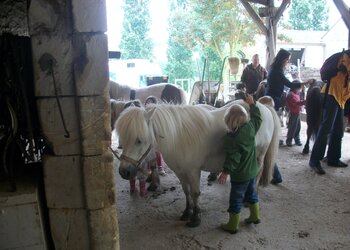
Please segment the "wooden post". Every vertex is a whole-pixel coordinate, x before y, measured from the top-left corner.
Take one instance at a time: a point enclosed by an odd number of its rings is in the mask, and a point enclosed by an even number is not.
[[[277,24],[284,11],[289,4],[291,0],[283,0],[283,1],[279,8],[275,12],[274,0],[240,0],[242,4],[245,8],[248,13],[259,28],[266,37],[266,69],[268,69],[276,53],[277,28]],[[264,5],[268,7],[264,13],[267,13],[265,24],[263,22],[261,18],[255,11],[248,2],[256,3]]]
[[[343,0],[333,0],[333,1],[341,15],[344,22],[348,29],[349,31],[350,29],[350,18],[349,7],[345,4]],[[350,48],[350,34],[349,32],[348,43],[348,48]]]

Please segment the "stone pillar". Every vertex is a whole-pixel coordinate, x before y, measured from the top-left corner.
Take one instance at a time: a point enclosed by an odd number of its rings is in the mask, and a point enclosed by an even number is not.
[[[45,155],[43,160],[45,188],[52,235],[56,249],[119,249],[119,234],[115,194],[115,174],[112,162],[113,158],[108,149],[111,142],[110,114],[108,88],[108,52],[106,32],[106,14],[105,1],[81,0],[59,0],[55,1],[31,0],[29,11],[29,24],[32,43],[33,59],[35,82],[35,92],[43,133],[51,151],[50,155]]]

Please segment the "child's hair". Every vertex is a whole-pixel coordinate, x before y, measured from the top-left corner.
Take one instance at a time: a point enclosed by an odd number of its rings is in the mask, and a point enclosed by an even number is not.
[[[235,131],[244,124],[248,121],[248,114],[245,108],[242,106],[238,104],[234,104],[227,110],[226,110],[224,118],[224,121],[227,127],[230,131]]]
[[[298,80],[293,80],[292,82],[293,84],[291,88],[289,89],[294,90],[302,88],[301,87],[301,82]]]
[[[257,101],[265,105],[270,105],[268,106],[274,107],[275,105],[273,98],[270,96],[262,96],[264,97],[260,97]]]
[[[245,83],[240,82],[236,84],[236,89],[238,90],[242,90],[246,88],[246,87]]]
[[[149,96],[145,101],[145,105],[150,104],[157,104],[157,98],[154,96]]]

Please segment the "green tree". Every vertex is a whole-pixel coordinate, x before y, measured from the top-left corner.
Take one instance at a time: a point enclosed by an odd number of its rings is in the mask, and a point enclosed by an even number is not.
[[[150,24],[149,4],[149,0],[124,0],[124,7],[123,5],[124,13],[123,28],[121,40],[119,46],[122,52],[121,57],[123,59],[129,59],[133,58],[144,59],[153,59],[153,43],[149,36]]]
[[[194,71],[194,65],[192,59],[192,48],[188,46],[185,42],[186,38],[183,34],[183,30],[187,29],[186,24],[186,19],[188,22],[188,16],[181,6],[184,4],[180,4],[180,7],[176,7],[177,5],[175,4],[171,6],[173,10],[171,15],[169,19],[169,26],[170,26],[168,43],[167,56],[168,62],[165,69],[166,74],[169,76],[169,82],[173,82],[177,79],[193,79]]]
[[[206,48],[202,51],[201,58],[201,65],[204,65],[204,61],[205,59],[207,60],[206,64],[206,68],[204,76],[204,80],[207,80],[208,78],[211,80],[219,80],[220,78],[221,69],[222,65],[222,60],[218,54],[217,53],[215,49],[208,47],[210,48]],[[208,73],[207,69],[209,68],[209,73],[210,75],[208,77]]]
[[[187,34],[190,38],[191,41],[195,41],[201,48],[212,48],[221,59],[222,61],[226,55],[233,56],[237,55],[236,52],[245,46],[254,44],[254,35],[259,32],[256,26],[246,12],[239,0],[209,0],[205,1],[199,0],[190,0],[189,5],[191,12],[190,32]]]
[[[204,1],[200,0],[173,0],[171,5],[172,10],[182,11],[181,17],[179,17],[175,28],[174,23],[170,23],[170,41],[176,41],[171,46],[180,46],[179,50],[188,49],[193,51],[195,50],[199,52],[201,60],[199,64],[204,66],[204,59],[207,59],[207,67],[209,64],[210,79],[220,79],[221,68],[223,60],[227,56],[238,56],[237,52],[247,45],[254,44],[254,36],[258,31],[258,29],[244,9],[239,0],[208,0]],[[205,72],[205,79],[207,79],[207,69]],[[173,28],[178,30],[172,33]]]
[[[308,30],[323,31],[328,29],[328,19],[329,11],[327,7],[326,0],[293,0],[292,3],[291,8],[289,12],[289,22],[293,29],[298,30]]]

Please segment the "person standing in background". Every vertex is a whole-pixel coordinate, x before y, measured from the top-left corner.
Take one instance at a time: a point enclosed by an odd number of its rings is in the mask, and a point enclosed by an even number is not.
[[[343,168],[348,166],[348,164],[340,160],[342,148],[342,139],[344,135],[344,110],[346,102],[350,97],[350,82],[349,78],[350,66],[350,50],[346,50],[338,62],[338,71],[336,75],[329,80],[329,88],[327,92],[327,84],[323,85],[321,92],[324,96],[325,99],[323,105],[323,116],[311,153],[309,163],[310,168],[320,175],[326,174],[321,165],[321,161],[324,157],[326,152],[327,165],[331,167],[338,167]]]
[[[287,50],[280,49],[273,61],[270,67],[267,79],[267,87],[265,95],[271,96],[275,104],[275,108],[276,112],[279,110],[282,104],[282,96],[285,86],[292,88],[300,88],[304,85],[309,83],[311,80],[303,83],[299,82],[293,83],[289,80],[285,76],[284,72],[289,62],[291,55]],[[272,184],[278,184],[282,182],[282,177],[279,171],[277,162],[274,167],[273,175]],[[280,140],[280,145],[283,145],[283,140]]]
[[[252,56],[252,63],[247,65],[243,71],[242,74],[241,78],[241,82],[245,84],[247,93],[253,95],[256,91],[260,82],[265,79],[267,78],[267,73],[266,69],[259,64],[259,56],[260,55],[256,54]]]
[[[305,103],[305,100],[301,101],[300,98],[300,88],[291,88],[286,98],[287,106],[289,111],[288,128],[286,143],[287,146],[292,146],[292,142],[294,138],[295,144],[295,145],[299,146],[303,146],[302,145],[300,138],[300,132],[301,126],[300,115],[302,107]],[[300,83],[297,79],[292,83]]]

